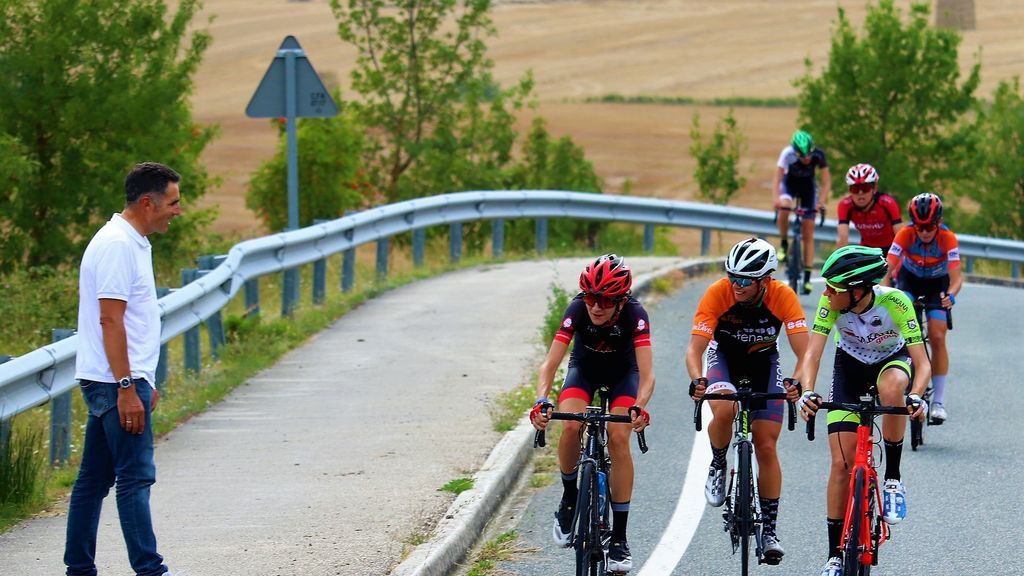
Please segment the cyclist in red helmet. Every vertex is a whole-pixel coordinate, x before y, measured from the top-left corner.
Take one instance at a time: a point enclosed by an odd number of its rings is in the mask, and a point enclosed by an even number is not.
[[[898,287],[908,294],[912,300],[923,296],[927,319],[927,331],[931,353],[933,398],[930,419],[932,424],[942,424],[947,418],[944,396],[949,368],[949,356],[946,342],[947,330],[947,310],[954,306],[963,283],[957,237],[942,221],[943,206],[940,198],[932,193],[922,193],[910,200],[909,211],[913,225],[905,228],[897,234],[887,256],[889,275],[896,280]]]
[[[580,292],[570,303],[539,372],[537,388],[538,399],[530,415],[535,429],[544,430],[550,421],[540,408],[546,403],[558,369],[574,336],[577,341],[571,353],[563,386],[558,401],[558,411],[583,413],[599,387],[609,387],[609,411],[614,414],[627,414],[632,406],[640,409],[631,426],[636,431],[643,430],[650,421],[649,415],[644,408],[651,398],[655,385],[649,319],[645,308],[631,295],[632,273],[622,258],[613,253],[599,257],[584,269],[579,278]],[[629,447],[630,424],[608,423],[608,452],[612,462],[610,482],[611,488],[612,532],[607,568],[609,572],[628,572],[632,567],[632,558],[627,544],[626,529],[633,482],[633,464]],[[580,422],[564,421],[564,429],[558,444],[558,457],[564,492],[553,523],[553,538],[557,544],[567,547],[577,495],[577,462],[580,456]]]
[[[851,167],[846,174],[846,183],[849,188],[850,194],[839,202],[838,209],[837,248],[849,244],[850,222],[859,231],[861,238],[860,244],[865,246],[879,248],[887,252],[896,234],[903,227],[899,204],[892,196],[878,190],[879,175],[874,167],[869,164],[861,163]]]

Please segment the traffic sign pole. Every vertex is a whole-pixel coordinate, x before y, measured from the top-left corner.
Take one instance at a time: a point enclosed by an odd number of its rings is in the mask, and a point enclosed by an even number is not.
[[[289,231],[299,229],[297,142],[297,132],[296,128],[297,114],[295,62],[296,50],[292,49],[286,49],[278,52],[284,52],[285,60],[285,97],[287,144],[287,181]],[[298,296],[299,280],[297,269],[292,268],[285,271],[282,298],[282,316],[289,316],[293,310]]]

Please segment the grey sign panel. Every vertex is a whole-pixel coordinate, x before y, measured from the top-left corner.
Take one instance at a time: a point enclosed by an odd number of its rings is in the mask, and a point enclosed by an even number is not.
[[[296,117],[331,117],[337,114],[337,106],[295,38],[289,35],[282,44],[249,103],[246,109],[246,115],[255,118],[267,118],[286,117],[286,60],[290,54],[295,60]]]

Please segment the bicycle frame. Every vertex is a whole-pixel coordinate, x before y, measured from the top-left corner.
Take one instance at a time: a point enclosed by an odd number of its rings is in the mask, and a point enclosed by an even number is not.
[[[874,450],[874,416],[887,414],[908,415],[906,407],[878,406],[876,389],[872,387],[869,394],[862,397],[858,404],[827,402],[819,403],[819,409],[848,411],[858,414],[857,440],[853,465],[851,469],[841,548],[843,552],[843,576],[868,576],[871,566],[877,565],[879,546],[890,538],[889,528],[882,518],[881,501],[881,490],[875,467]],[[813,442],[815,417],[811,416],[807,423],[807,437]]]
[[[765,562],[762,536],[763,520],[760,509],[754,470],[753,444],[751,440],[750,404],[754,401],[786,400],[786,393],[766,393],[750,391],[750,381],[742,378],[735,394],[708,393],[695,402],[694,420],[696,431],[702,430],[702,405],[705,400],[722,400],[736,402],[740,406],[733,419],[733,445],[736,455],[736,464],[731,473],[723,517],[725,531],[729,533],[734,555],[739,548],[741,552],[741,575],[747,576],[749,568],[749,537],[753,534],[755,538],[755,554],[760,564]],[[788,430],[795,429],[796,416],[793,403],[788,401]],[[694,394],[694,386],[691,382],[690,396]],[[799,383],[794,384],[800,389]]]
[[[606,556],[611,528],[609,520],[610,502],[610,459],[604,450],[607,443],[606,422],[613,422],[629,424],[633,419],[629,416],[607,413],[608,404],[605,394],[601,394],[601,406],[588,406],[583,413],[549,412],[551,420],[569,420],[582,422],[584,426],[581,436],[581,454],[577,464],[579,488],[576,507],[570,530],[570,544],[576,551],[576,576],[604,576],[606,572]],[[546,443],[544,431],[536,431],[534,447],[544,447]],[[642,453],[649,451],[643,431],[637,434],[638,445]],[[605,478],[602,488],[601,475]]]

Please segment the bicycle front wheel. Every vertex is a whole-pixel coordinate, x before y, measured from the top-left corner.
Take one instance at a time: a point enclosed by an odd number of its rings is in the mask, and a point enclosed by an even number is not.
[[[596,471],[593,464],[586,464],[580,467],[579,480],[579,489],[577,501],[577,522],[574,546],[576,551],[576,576],[604,576],[604,555],[601,541],[599,499]]]
[[[844,535],[843,552],[843,576],[858,576],[862,575],[861,550],[861,531],[866,528],[862,526],[862,520],[864,516],[864,501],[865,481],[863,468],[857,468],[854,472],[854,480],[851,490],[851,505],[848,510],[849,520],[849,531]]]
[[[747,576],[749,571],[750,553],[750,536],[753,531],[753,495],[752,446],[747,442],[741,442],[737,447],[738,452],[736,506],[736,512],[739,531],[739,538],[741,553],[741,575]]]
[[[787,256],[787,274],[790,287],[799,295],[802,289],[803,262],[802,255],[801,238],[794,236],[791,243]]]

